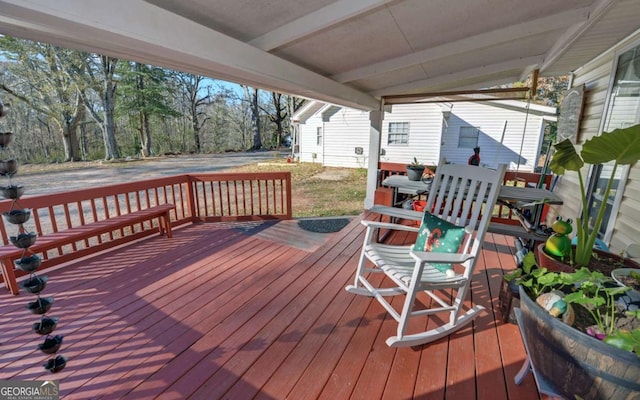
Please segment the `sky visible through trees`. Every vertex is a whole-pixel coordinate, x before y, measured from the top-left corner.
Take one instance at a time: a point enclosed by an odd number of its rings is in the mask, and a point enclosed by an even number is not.
[[[251,89],[255,98],[246,98],[242,85],[112,58],[4,36],[0,36],[0,102],[11,106],[0,130],[16,132],[12,151],[24,162],[44,162],[105,159],[159,155],[169,153],[208,153],[275,148],[289,132],[289,104],[301,105],[301,98],[289,103],[289,95],[278,98],[281,104],[273,104],[274,98],[269,91]],[[257,128],[261,136],[254,137]]]

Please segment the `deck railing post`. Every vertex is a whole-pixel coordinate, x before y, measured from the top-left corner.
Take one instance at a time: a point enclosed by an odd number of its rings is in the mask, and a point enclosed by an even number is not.
[[[195,199],[194,186],[196,182],[191,175],[185,175],[185,181],[187,188],[187,194],[186,192],[187,199],[187,203],[189,207],[191,218],[192,221],[194,222],[199,219],[197,208],[195,203]]]

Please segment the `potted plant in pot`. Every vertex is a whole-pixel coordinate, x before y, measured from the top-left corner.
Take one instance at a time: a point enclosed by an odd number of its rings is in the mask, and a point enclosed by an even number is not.
[[[421,163],[418,161],[416,157],[414,157],[413,162],[407,165],[407,175],[409,180],[414,181],[420,181],[422,177],[425,170],[425,166]]]
[[[573,171],[577,173],[580,187],[580,196],[582,205],[581,215],[576,218],[576,245],[568,247],[565,254],[561,256],[563,262],[573,269],[589,265],[593,257],[593,249],[605,214],[607,202],[612,189],[616,172],[620,165],[630,165],[640,160],[640,124],[626,128],[618,129],[592,138],[584,143],[579,154],[568,139],[555,145],[556,150],[549,164],[551,170],[558,175],[562,175],[567,171]],[[602,196],[604,200],[601,204],[593,221],[589,220],[589,198],[587,197],[586,184],[581,170],[587,164],[596,165],[614,161],[612,172]],[[538,257],[543,258],[545,253],[544,244],[539,246]],[[539,263],[544,262],[539,259]]]
[[[636,308],[620,306],[619,297],[630,289],[615,285],[612,279],[605,275],[583,267],[573,273],[551,272],[542,267],[516,278],[519,282],[521,316],[519,321],[527,347],[529,359],[539,378],[543,379],[556,393],[566,398],[595,399],[627,399],[640,397],[640,311]]]

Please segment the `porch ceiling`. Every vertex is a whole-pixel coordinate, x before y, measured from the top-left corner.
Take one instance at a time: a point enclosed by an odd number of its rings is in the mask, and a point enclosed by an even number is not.
[[[258,87],[363,109],[377,109],[381,96],[482,88],[523,79],[534,69],[540,69],[540,77],[570,73],[640,28],[640,7],[636,0],[429,0],[272,0],[268,2],[249,0],[112,0],[108,1],[90,0],[0,0],[0,33],[116,56]]]

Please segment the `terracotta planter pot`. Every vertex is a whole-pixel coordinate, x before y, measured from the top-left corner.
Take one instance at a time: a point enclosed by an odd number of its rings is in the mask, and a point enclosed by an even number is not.
[[[544,249],[545,243],[543,242],[536,247],[536,257],[537,263],[540,268],[545,268],[549,271],[556,272],[565,272],[570,273],[575,271],[574,267],[560,261],[545,253]]]
[[[520,306],[523,318],[523,328],[532,364],[538,374],[552,386],[554,391],[568,399],[573,399],[576,395],[586,400],[593,399],[626,399],[635,398],[640,392],[640,358],[637,354],[614,347],[577,330],[550,315],[546,310],[536,304],[521,287],[520,292]]]
[[[539,267],[543,267],[552,272],[565,272],[570,273],[575,271],[575,268],[556,259],[544,252],[544,242],[536,246],[536,260]],[[603,258],[609,258],[623,263],[626,267],[633,268],[640,268],[640,264],[628,258],[624,259],[618,254],[596,249],[592,251]]]

